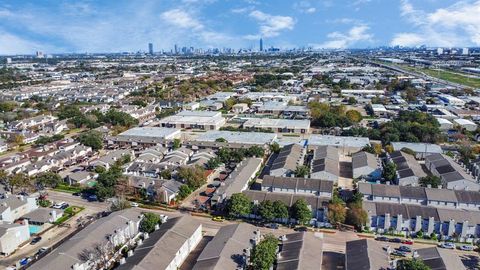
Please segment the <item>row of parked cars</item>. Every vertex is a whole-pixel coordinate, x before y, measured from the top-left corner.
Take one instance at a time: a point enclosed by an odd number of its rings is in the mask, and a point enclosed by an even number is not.
[[[449,249],[455,249],[457,248],[464,251],[471,251],[475,250],[475,247],[471,245],[460,245],[457,247],[456,243],[448,242],[443,242],[438,244],[438,246],[442,248]],[[379,241],[396,243],[400,243],[409,245],[413,245],[414,241],[407,239],[395,238],[391,238],[384,236],[380,236],[375,238],[375,240]],[[404,246],[401,246],[402,249],[396,249],[396,251],[405,252],[408,247]],[[394,250],[392,254],[396,255]]]

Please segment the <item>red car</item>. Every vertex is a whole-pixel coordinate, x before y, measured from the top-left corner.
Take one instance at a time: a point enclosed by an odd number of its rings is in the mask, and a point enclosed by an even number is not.
[[[413,241],[409,240],[402,240],[401,244],[402,242],[402,244],[413,245]]]

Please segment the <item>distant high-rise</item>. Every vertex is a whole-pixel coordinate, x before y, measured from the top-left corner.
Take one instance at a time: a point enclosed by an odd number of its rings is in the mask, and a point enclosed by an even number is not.
[[[442,48],[437,48],[437,53],[438,55],[442,55],[444,53],[444,49]]]
[[[178,54],[178,48],[176,43],[174,46],[174,53],[177,54]]]
[[[467,48],[463,48],[462,50],[462,54],[465,55],[469,55],[469,49]]]
[[[259,45],[259,51],[263,51],[263,40],[264,39],[260,38]]]
[[[153,55],[153,45],[154,44],[150,43],[148,45],[149,50],[149,54],[152,55]]]
[[[37,51],[36,54],[36,58],[44,58],[44,53],[41,51]]]

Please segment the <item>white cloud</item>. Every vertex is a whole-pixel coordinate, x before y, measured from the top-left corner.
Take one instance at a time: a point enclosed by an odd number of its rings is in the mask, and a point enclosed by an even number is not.
[[[41,44],[15,35],[4,31],[0,30],[0,55],[26,54],[30,54],[35,51],[44,50],[48,48],[51,50],[57,49],[44,44]]]
[[[468,2],[462,1],[448,7],[438,9],[430,13],[420,10],[415,9],[409,0],[402,0],[400,5],[401,15],[417,29],[409,33],[396,33],[390,45],[412,46],[425,44],[432,46],[476,46],[480,45],[480,1]]]
[[[274,37],[279,35],[283,31],[288,30],[292,30],[295,24],[295,20],[291,17],[287,16],[282,16],[272,15],[262,12],[258,10],[253,10],[255,11],[250,12],[249,16],[257,20],[260,26],[260,34],[264,37]]]
[[[327,35],[329,40],[322,44],[314,45],[314,47],[328,49],[342,49],[351,47],[358,42],[373,42],[373,35],[369,33],[370,27],[366,25],[356,25],[349,29],[348,33],[334,32]]]
[[[203,24],[187,12],[179,9],[173,9],[164,12],[161,14],[161,18],[166,22],[174,26],[181,28],[185,28],[194,29],[198,30],[204,28]]]
[[[304,13],[309,14],[315,13],[317,10],[316,8],[312,6],[312,4],[308,1],[301,1],[299,2],[295,2],[293,6],[294,8],[300,12]]]

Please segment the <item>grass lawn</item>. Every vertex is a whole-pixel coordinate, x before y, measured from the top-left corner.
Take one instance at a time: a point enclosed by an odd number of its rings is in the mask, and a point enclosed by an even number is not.
[[[55,191],[63,192],[68,193],[74,194],[73,193],[81,192],[82,190],[82,188],[80,187],[76,187],[63,184],[61,184],[54,188]]]
[[[461,84],[469,87],[476,88],[480,88],[480,79],[475,78],[471,78],[464,76],[461,74],[451,72],[443,70],[423,69],[419,69],[419,71],[424,72],[424,73],[437,78],[455,83]]]
[[[63,223],[75,215],[85,209],[83,207],[75,206],[70,206],[64,210],[64,213],[62,217],[55,222],[54,223],[55,225],[59,225]]]

